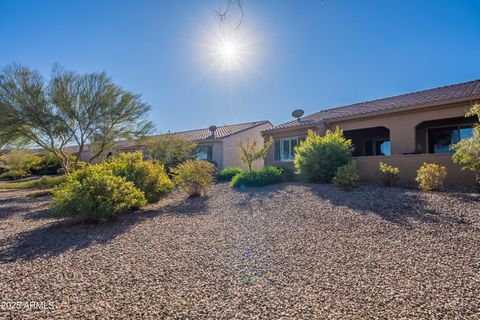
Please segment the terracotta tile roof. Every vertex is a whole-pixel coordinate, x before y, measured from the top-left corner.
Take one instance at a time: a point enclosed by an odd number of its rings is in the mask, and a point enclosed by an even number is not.
[[[185,131],[167,133],[158,135],[156,136],[162,136],[166,135],[171,134],[183,137],[188,140],[199,142],[206,142],[216,140],[220,140],[230,136],[255,127],[265,124],[269,124],[271,125],[270,121],[264,120],[262,121],[257,121],[245,123],[234,124],[230,125],[218,126],[213,135],[211,131],[207,128],[197,129]],[[137,146],[136,142],[132,141],[120,141],[116,143],[116,148],[120,150],[123,149],[129,149]]]
[[[471,98],[476,99],[480,98],[480,79],[467,82],[441,87],[379,99],[338,107],[324,110],[301,118],[300,121],[294,120],[281,124],[275,126],[264,131],[274,130],[303,125],[314,125],[322,121],[327,121],[337,119],[344,117],[358,116],[373,112],[400,110],[401,108],[440,103],[443,102],[447,103],[452,100],[463,99],[467,100]]]
[[[235,124],[230,125],[218,126],[213,135],[211,131],[207,128],[198,129],[186,131],[179,132],[175,132],[169,133],[181,136],[189,140],[199,142],[213,140],[223,139],[234,134],[236,134],[245,130],[253,128],[257,126],[270,123],[269,121],[265,120],[263,121],[257,121],[245,123]]]

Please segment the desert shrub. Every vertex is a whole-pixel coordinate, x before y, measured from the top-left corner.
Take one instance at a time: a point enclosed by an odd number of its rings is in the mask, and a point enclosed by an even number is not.
[[[35,166],[30,169],[31,173],[35,175],[55,175],[59,173],[62,169],[61,160],[60,162],[59,158],[52,153],[48,153],[47,155],[41,156],[39,161]]]
[[[241,188],[252,186],[258,187],[273,184],[282,182],[282,177],[283,169],[281,168],[270,166],[268,166],[261,170],[253,170],[250,172],[245,172],[237,175],[232,179],[231,183],[232,187]]]
[[[220,171],[217,175],[217,180],[220,181],[231,181],[234,176],[238,174],[243,173],[246,171],[241,168],[237,167],[229,167],[231,168],[226,168]]]
[[[431,191],[440,190],[443,185],[443,181],[447,174],[446,168],[437,164],[431,163],[424,163],[417,172],[417,176],[416,180],[419,184],[420,188],[425,191]]]
[[[194,151],[196,144],[180,136],[172,134],[167,134],[147,139],[146,148],[149,154],[152,159],[163,164],[167,170],[167,171],[181,163],[182,163],[188,160],[193,160],[195,156]]]
[[[132,182],[137,188],[145,194],[145,197],[149,203],[157,202],[162,197],[172,191],[174,187],[172,182],[167,175],[163,165],[158,163],[154,163],[149,161],[143,161],[143,156],[141,152],[136,152],[132,153],[123,153],[117,158],[110,158],[108,162],[102,165],[111,170],[115,176],[123,177],[128,181]]]
[[[189,197],[193,197],[200,196],[205,193],[211,187],[215,173],[215,166],[207,161],[199,160],[187,160],[187,161],[170,170],[173,174],[173,181],[179,188],[181,190],[188,193]]]
[[[337,127],[334,132],[327,130],[325,136],[320,136],[310,130],[305,141],[295,148],[295,158],[294,163],[297,171],[305,176],[305,178],[312,182],[331,182],[336,173],[337,168],[347,164],[351,155],[353,148],[351,140],[345,138],[342,131]]]
[[[471,117],[476,116],[479,122],[474,126],[473,132],[473,136],[467,139],[460,140],[457,144],[453,145],[455,152],[452,158],[454,163],[462,165],[462,170],[468,170],[472,171],[475,175],[478,189],[480,192],[480,104],[477,104],[471,108],[471,110],[465,115]]]
[[[290,168],[280,168],[282,171],[282,181],[288,182],[293,181],[296,179],[296,175],[294,170]]]
[[[400,172],[399,168],[391,166],[386,163],[380,161],[379,166],[380,178],[384,185],[387,186],[394,186],[397,182],[399,178],[399,172]]]
[[[54,214],[59,217],[75,216],[91,222],[100,223],[104,222],[121,213],[133,208],[137,208],[146,204],[146,200],[144,195],[133,183],[128,181],[123,177],[115,176],[112,171],[101,165],[92,165],[76,171],[69,175],[66,182],[55,188],[53,192],[52,209]]]
[[[359,180],[359,176],[357,172],[357,167],[355,161],[351,162],[338,168],[335,176],[333,179],[333,183],[340,188],[344,190],[353,190],[356,186]]]
[[[0,177],[1,180],[12,180],[29,176],[31,174],[30,170],[37,165],[40,161],[40,157],[24,151],[20,150],[13,150],[7,154],[2,157],[2,165],[6,170]]]

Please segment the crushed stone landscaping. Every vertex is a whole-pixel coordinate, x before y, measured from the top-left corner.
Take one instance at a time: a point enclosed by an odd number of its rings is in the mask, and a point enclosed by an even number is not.
[[[448,192],[423,193],[417,190],[364,185],[351,192],[341,191],[331,185],[296,183],[235,190],[225,183],[214,185],[206,197],[188,199],[177,192],[155,205],[121,215],[117,220],[101,225],[84,224],[68,219],[53,219],[50,214],[50,197],[26,197],[32,190],[0,190],[0,318],[55,319],[89,318],[175,318],[304,319],[321,318],[348,319],[371,318],[480,318],[480,194]],[[23,306],[15,309],[6,302],[32,302],[50,303],[49,308]]]

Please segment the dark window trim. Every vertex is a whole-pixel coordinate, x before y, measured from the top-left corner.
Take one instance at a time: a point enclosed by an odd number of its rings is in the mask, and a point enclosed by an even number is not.
[[[430,145],[429,130],[434,129],[448,128],[452,127],[456,127],[459,129],[462,127],[472,128],[474,127],[474,123],[465,123],[461,124],[455,123],[453,124],[447,125],[435,126],[427,127],[426,130],[426,140],[425,138],[426,144],[426,152],[429,154],[437,154],[439,153],[431,152],[430,151]]]
[[[384,138],[380,138],[364,139],[363,142],[363,155],[361,156],[367,156],[366,153],[366,142],[369,141],[373,141],[374,143],[378,141],[389,141],[390,143],[390,149],[391,147],[391,141],[390,137],[386,137]],[[371,156],[383,156],[383,155],[380,155],[374,154]],[[391,149],[390,151],[390,155],[384,155],[384,156],[388,156],[387,157],[391,155]],[[374,151],[376,151],[375,144],[374,146]]]

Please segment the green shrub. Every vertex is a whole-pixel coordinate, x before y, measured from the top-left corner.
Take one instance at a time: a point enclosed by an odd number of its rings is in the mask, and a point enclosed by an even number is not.
[[[241,188],[252,186],[258,187],[273,184],[282,182],[282,177],[283,169],[278,167],[268,166],[261,170],[253,170],[250,172],[245,172],[237,175],[232,179],[231,183],[232,187]]]
[[[188,193],[189,197],[193,197],[200,196],[205,193],[211,187],[215,173],[215,166],[211,163],[201,160],[187,160],[187,161],[170,170],[174,174],[173,179],[174,183],[184,192]]]
[[[0,181],[5,181],[16,180],[21,178],[18,173],[19,172],[11,171],[6,171],[1,174],[0,175]],[[27,177],[31,174],[24,174],[23,177]]]
[[[57,187],[53,192],[52,209],[54,214],[59,217],[66,217],[70,216],[79,217],[85,220],[97,223],[102,223],[123,212],[133,208],[137,208],[146,204],[146,200],[144,194],[138,189],[133,184],[122,177],[115,176],[112,171],[101,165],[93,165],[78,170],[69,175],[66,182]]]
[[[416,180],[419,184],[420,188],[425,191],[433,191],[442,189],[444,179],[447,175],[447,171],[445,167],[437,164],[431,163],[424,163],[417,172],[417,176]]]
[[[282,171],[282,181],[289,182],[293,181],[296,179],[296,175],[294,170],[290,168],[280,168]]]
[[[146,143],[146,148],[151,158],[163,164],[168,171],[179,164],[189,160],[193,160],[195,157],[195,152],[196,144],[193,142],[175,134],[166,134],[155,137],[149,138]]]
[[[305,178],[312,182],[331,182],[336,173],[337,168],[347,164],[353,150],[352,142],[344,137],[342,131],[337,127],[334,132],[327,130],[325,136],[320,136],[310,130],[305,141],[295,148],[295,158],[294,163],[297,171],[305,176]]]
[[[60,161],[58,157],[56,157],[53,153],[49,153],[45,155],[40,157],[40,161],[30,170],[32,174],[37,175],[57,175],[62,168],[61,162]]]
[[[16,179],[30,176],[31,174],[30,170],[34,167],[40,162],[41,158],[30,153],[20,150],[14,150],[1,157],[2,166],[7,170],[0,176],[0,180],[14,180]]]
[[[343,190],[353,190],[356,186],[359,180],[359,176],[357,172],[357,167],[355,161],[351,162],[338,168],[335,176],[333,179],[333,183]]]
[[[231,181],[234,176],[241,173],[244,173],[245,171],[244,169],[237,167],[229,167],[231,168],[226,168],[220,171],[217,175],[217,180],[220,181]]]
[[[472,171],[475,175],[476,180],[478,189],[480,193],[480,104],[475,104],[471,109],[466,115],[468,117],[476,117],[478,121],[475,125],[473,129],[473,136],[467,139],[463,139],[453,146],[455,153],[452,158],[454,163],[462,165],[462,170],[468,170]]]
[[[391,166],[386,163],[380,162],[379,164],[380,178],[384,185],[387,186],[394,186],[397,182],[399,178],[399,172],[400,172],[399,168]]]
[[[154,163],[149,161],[143,161],[143,156],[141,152],[136,152],[132,153],[123,153],[117,158],[110,158],[108,162],[102,165],[111,170],[115,176],[123,177],[128,181],[132,182],[138,189],[144,193],[148,203],[153,203],[158,201],[164,196],[173,190],[174,187],[172,182],[167,175],[163,165],[158,163]]]

